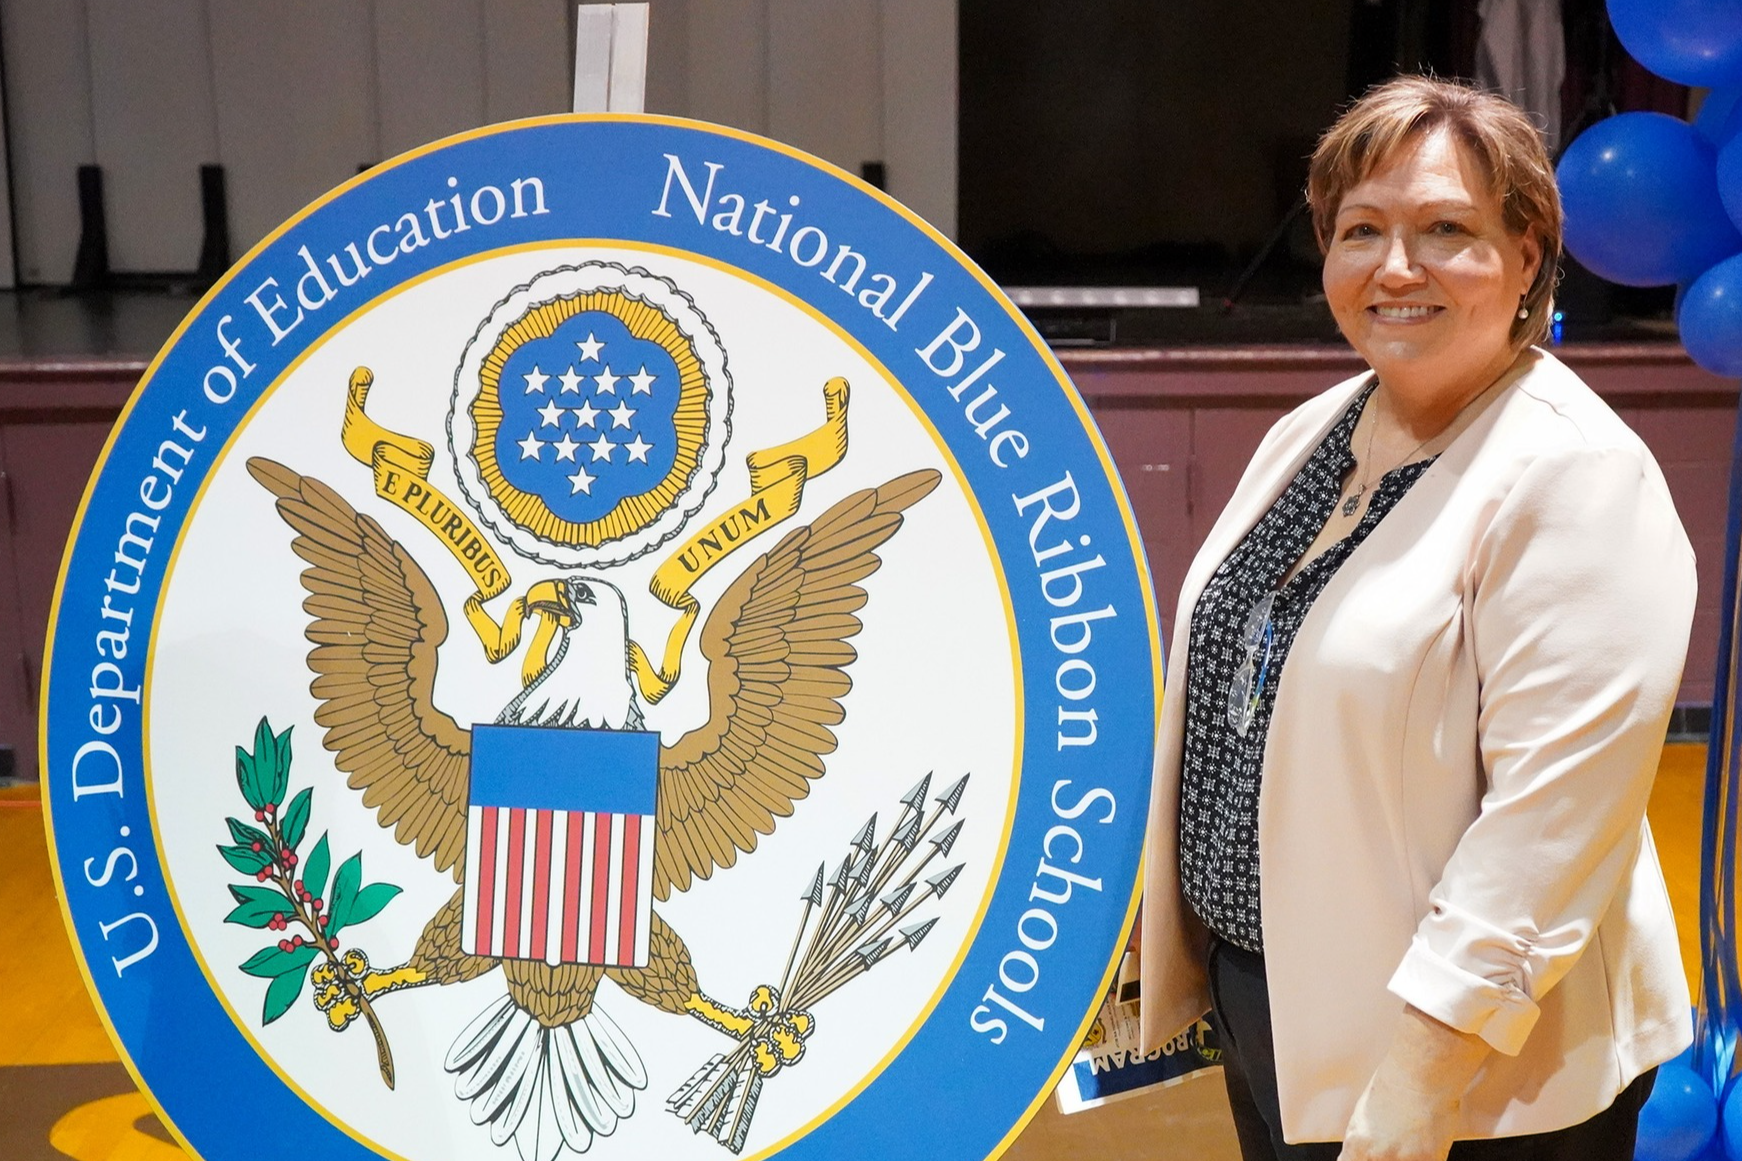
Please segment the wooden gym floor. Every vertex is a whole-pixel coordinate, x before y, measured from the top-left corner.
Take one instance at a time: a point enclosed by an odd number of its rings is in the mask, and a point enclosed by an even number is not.
[[[12,1161],[186,1161],[120,1063],[83,987],[53,894],[39,803],[32,786],[0,789],[0,1059],[0,1159]],[[1064,1118],[1050,1100],[1005,1156],[1011,1161],[1060,1161],[1081,1157],[1107,1161],[1160,1161],[1188,1156],[1198,1161],[1237,1161],[1237,1151],[1218,1074],[1210,1072],[1158,1092]],[[1698,971],[1697,927],[1700,820],[1705,762],[1704,746],[1674,743],[1666,747],[1650,806],[1651,819],[1680,928],[1683,958],[1693,982]]]

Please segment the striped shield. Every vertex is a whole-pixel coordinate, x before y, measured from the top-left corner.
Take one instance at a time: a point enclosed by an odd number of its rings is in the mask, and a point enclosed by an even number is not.
[[[473,727],[462,951],[472,955],[623,967],[647,965],[659,736],[651,732],[492,725]]]

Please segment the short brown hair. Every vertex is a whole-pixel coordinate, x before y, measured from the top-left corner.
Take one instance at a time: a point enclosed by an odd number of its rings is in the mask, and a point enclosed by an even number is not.
[[[1507,228],[1519,235],[1532,231],[1541,249],[1541,264],[1523,303],[1530,317],[1515,322],[1510,336],[1518,347],[1545,339],[1551,322],[1553,293],[1562,245],[1563,219],[1554,172],[1540,132],[1525,113],[1502,97],[1463,84],[1422,76],[1402,76],[1374,87],[1352,104],[1321,138],[1310,161],[1307,194],[1320,251],[1327,251],[1341,203],[1349,191],[1394,159],[1403,148],[1436,129],[1446,128],[1487,174],[1491,193],[1499,199]]]

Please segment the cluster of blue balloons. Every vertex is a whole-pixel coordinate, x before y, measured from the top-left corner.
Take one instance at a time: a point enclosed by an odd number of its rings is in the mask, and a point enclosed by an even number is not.
[[[1598,122],[1569,144],[1557,168],[1566,218],[1566,249],[1600,277],[1629,286],[1678,286],[1677,318],[1683,343],[1696,362],[1719,375],[1742,376],[1742,5],[1733,0],[1608,0],[1611,24],[1626,50],[1650,71],[1667,79],[1713,90],[1693,123],[1659,113],[1629,112]]]

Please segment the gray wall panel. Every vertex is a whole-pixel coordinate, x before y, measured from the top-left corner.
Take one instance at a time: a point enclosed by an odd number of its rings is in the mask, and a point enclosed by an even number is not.
[[[204,0],[88,0],[92,116],[96,161],[104,170],[111,267],[119,271],[191,270],[197,265],[202,237],[198,167],[218,160],[216,115]]]
[[[564,0],[489,0],[485,5],[485,68],[484,72],[485,118],[489,123],[569,111],[572,77],[573,6]]]
[[[485,123],[485,61],[487,40],[483,0],[375,0],[373,6],[381,159]]]
[[[374,47],[369,8],[347,0],[304,0],[293,7],[261,0],[225,0],[210,6],[221,159],[228,169],[232,232],[240,252],[308,202],[354,174],[359,164],[381,159],[374,95]]]
[[[83,0],[9,0],[0,7],[0,34],[4,38],[8,120],[11,127],[14,209],[18,224],[20,272],[26,282],[64,283],[71,277],[78,238],[76,166],[95,161],[91,124],[91,84],[86,32],[86,9]]]

